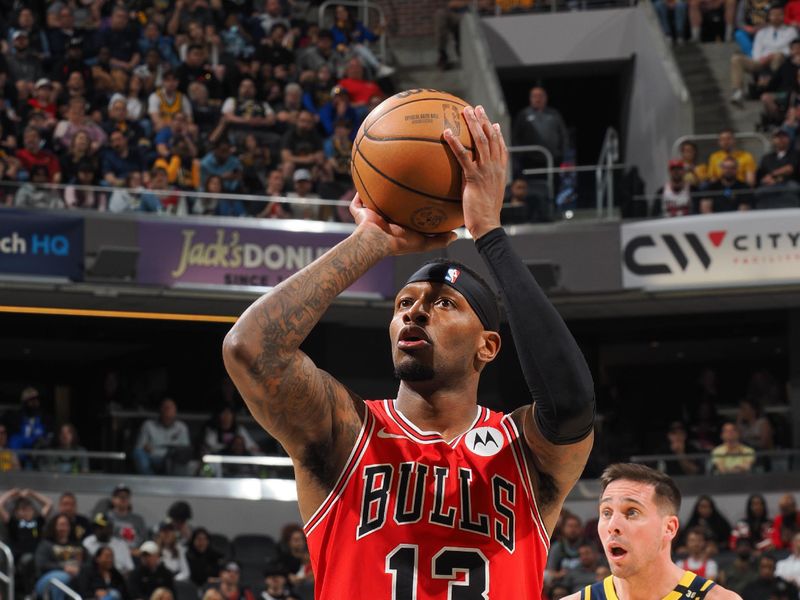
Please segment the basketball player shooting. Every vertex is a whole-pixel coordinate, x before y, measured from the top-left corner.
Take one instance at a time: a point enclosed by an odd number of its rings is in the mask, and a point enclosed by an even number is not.
[[[352,234],[327,253],[253,303],[226,336],[223,353],[226,367],[257,421],[284,446],[294,463],[300,510],[308,540],[317,599],[366,598],[405,600],[539,599],[549,539],[565,497],[582,472],[592,444],[594,412],[593,383],[585,361],[569,331],[515,252],[499,222],[509,156],[498,125],[492,125],[481,107],[463,111],[474,142],[476,159],[448,130],[444,134],[464,173],[463,205],[465,224],[499,289],[528,387],[527,405],[505,416],[476,404],[480,373],[500,352],[499,309],[490,287],[464,265],[449,260],[424,264],[397,294],[389,330],[395,374],[400,380],[396,400],[365,401],[314,363],[298,348],[334,299],[384,257],[443,248],[457,237],[452,232],[429,237],[384,221],[355,197],[350,208],[357,225]]]
[[[742,600],[739,595],[674,564],[671,558],[671,546],[679,528],[678,514],[681,501],[680,491],[669,476],[643,465],[633,464],[616,464],[608,467],[601,477],[602,494],[599,503],[598,532],[612,573],[606,579],[569,596],[564,600]]]

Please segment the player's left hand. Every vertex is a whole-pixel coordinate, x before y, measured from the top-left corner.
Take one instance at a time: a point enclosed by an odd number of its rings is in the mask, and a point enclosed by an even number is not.
[[[463,108],[463,114],[472,137],[475,150],[475,160],[470,151],[464,147],[450,129],[445,130],[444,136],[460,165],[463,171],[463,186],[462,201],[466,227],[474,239],[478,239],[487,232],[500,226],[500,213],[504,196],[507,174],[508,152],[498,124],[491,124],[482,106],[476,108],[469,107]]]

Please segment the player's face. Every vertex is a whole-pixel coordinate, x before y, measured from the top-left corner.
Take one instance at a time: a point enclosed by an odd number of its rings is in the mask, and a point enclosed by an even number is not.
[[[395,371],[400,380],[413,381],[432,380],[441,376],[447,377],[461,375],[473,368],[484,327],[464,297],[449,285],[426,282],[415,282],[404,287],[398,294],[395,300],[394,316],[390,324],[390,335]]]
[[[663,514],[654,500],[654,489],[652,485],[624,480],[616,480],[609,484],[603,494],[599,507],[598,532],[611,570],[614,575],[621,578],[630,577],[658,559],[669,546],[678,529],[678,517]]]

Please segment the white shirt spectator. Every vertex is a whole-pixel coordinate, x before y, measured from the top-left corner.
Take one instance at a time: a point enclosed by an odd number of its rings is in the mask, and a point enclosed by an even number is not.
[[[83,540],[83,545],[90,557],[93,557],[97,550],[102,546],[107,546],[112,549],[114,556],[114,567],[124,575],[130,572],[134,569],[134,565],[130,549],[127,543],[119,537],[112,536],[108,542],[103,543],[97,539],[96,535],[92,534]]]
[[[180,544],[176,544],[175,548],[176,554],[171,550],[166,548],[162,548],[161,557],[161,561],[164,566],[173,573],[176,581],[188,581],[190,576],[190,568],[186,556],[186,550],[184,546]]]
[[[767,26],[758,31],[755,35],[752,54],[753,60],[759,60],[771,54],[778,53],[788,56],[790,43],[798,36],[797,31],[793,26],[782,25],[779,27]]]
[[[230,114],[235,115],[237,109],[238,99],[233,97],[227,97],[222,106],[221,111],[224,114]],[[260,104],[265,116],[274,115],[274,111],[268,102],[260,102]]]
[[[165,427],[159,420],[148,419],[142,426],[136,444],[136,448],[144,448],[148,445],[150,449],[149,454],[154,457],[159,458],[165,457],[170,447],[187,446],[191,445],[188,428],[186,424],[178,420]]]
[[[777,562],[776,565],[775,576],[779,577],[796,585],[800,586],[800,556],[794,555],[790,555],[790,556]]]

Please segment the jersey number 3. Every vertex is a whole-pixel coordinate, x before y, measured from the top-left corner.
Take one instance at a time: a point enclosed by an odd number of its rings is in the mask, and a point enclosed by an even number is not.
[[[452,547],[444,547],[433,557],[431,567],[433,578],[451,580],[448,585],[448,600],[488,600],[489,572],[488,561],[482,552],[476,549]],[[418,545],[401,544],[388,554],[386,560],[386,572],[392,575],[393,581],[392,600],[417,600],[418,550]],[[463,580],[457,580],[458,574],[464,574]]]

